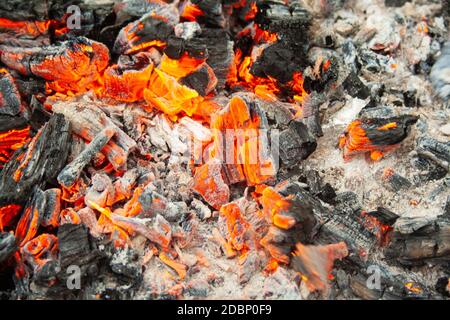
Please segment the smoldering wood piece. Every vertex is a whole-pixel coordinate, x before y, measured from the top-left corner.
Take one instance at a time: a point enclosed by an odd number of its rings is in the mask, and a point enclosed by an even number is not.
[[[374,217],[382,223],[382,224],[392,226],[396,221],[399,217],[397,214],[386,208],[382,207],[378,207],[377,210],[368,212],[369,215]]]
[[[348,76],[343,83],[343,86],[347,92],[347,93],[353,97],[357,97],[360,99],[365,99],[370,96],[370,91],[368,87],[364,84],[355,72],[351,72]]]
[[[197,37],[187,40],[177,37],[173,36],[168,39],[167,45],[163,52],[170,58],[178,60],[186,53],[191,57],[198,59],[204,59],[208,58],[209,54],[206,44]]]
[[[377,171],[376,173],[376,177],[381,183],[385,187],[389,190],[394,192],[398,192],[402,190],[407,190],[412,187],[412,183],[406,178],[396,172],[391,168],[385,168]]]
[[[421,265],[425,263],[447,264],[450,260],[450,220],[445,217],[438,217],[434,222],[432,218],[425,219],[419,218],[405,218],[403,217],[396,221],[394,231],[391,236],[391,241],[386,251],[386,258],[393,259],[406,266],[415,265]]]
[[[260,244],[276,259],[285,263],[289,262],[290,254],[296,243],[311,243],[317,232],[320,224],[321,214],[324,210],[320,202],[305,190],[295,183],[288,183],[284,185],[277,186],[273,189],[268,188],[264,190],[260,199],[267,222],[272,223],[267,232],[263,237]],[[276,203],[284,203],[279,208]],[[278,199],[280,194],[283,198]]]
[[[4,262],[18,249],[14,235],[12,233],[4,232],[0,232],[0,265]]]
[[[114,184],[115,197],[114,202],[120,201],[126,198],[127,199],[131,197],[135,186],[141,174],[140,169],[134,168],[126,171],[124,175],[115,181]]]
[[[25,76],[34,76],[42,78],[51,82],[51,87],[60,90],[71,90],[78,91],[84,89],[99,78],[99,73],[103,71],[107,66],[109,62],[109,50],[104,44],[82,37],[78,37],[65,41],[52,45],[44,47],[24,48],[0,45],[0,60],[7,66]]]
[[[212,27],[220,28],[224,28],[226,23],[225,18],[223,14],[222,3],[220,0],[190,0],[191,3],[198,6],[198,7],[203,13],[197,17],[197,21],[202,24]]]
[[[217,90],[223,90],[225,87],[228,75],[234,62],[233,40],[232,42],[226,30],[220,29],[202,28],[201,34],[195,37],[200,41],[206,45],[208,53],[207,63],[213,69],[218,81],[217,84]]]
[[[19,92],[14,79],[9,72],[5,69],[0,69],[0,114],[2,115],[17,116],[23,109]]]
[[[161,44],[166,44],[169,38],[174,34],[174,27],[160,17],[155,16],[151,13],[147,13],[139,19],[126,25],[119,33],[114,44],[113,52],[117,54],[131,54],[142,50],[143,49],[156,45],[161,47]]]
[[[295,251],[294,251],[291,265],[295,271],[299,272],[306,277],[305,283],[310,291],[314,291],[318,290],[327,295],[329,291],[328,276],[332,270],[335,260],[340,260],[348,256],[349,252],[345,242],[339,242],[326,245],[304,245],[301,243],[297,243]]]
[[[15,129],[22,129],[26,127],[28,123],[27,119],[23,117],[13,117],[5,115],[0,115],[0,133]]]
[[[297,51],[289,46],[289,44],[282,41],[278,41],[270,45],[262,51],[262,52],[256,59],[250,68],[250,72],[252,75],[265,78],[270,77],[277,80],[281,83],[286,83],[292,80],[294,72],[302,71],[306,66],[306,58],[300,59]]]
[[[94,208],[90,203],[94,203],[101,207],[110,207],[115,201],[115,189],[113,185],[111,180],[108,175],[101,173],[96,173],[92,179],[92,183],[87,192],[85,196],[85,202],[87,206]]]
[[[28,145],[21,149],[17,150],[10,162],[7,163],[0,175],[0,204],[8,204],[12,203],[23,204],[26,202],[32,190],[35,186],[42,187],[47,183],[55,185],[57,176],[65,164],[70,149],[71,135],[70,124],[62,114],[54,114],[51,118],[48,123],[44,125]]]
[[[52,108],[55,113],[63,114],[71,124],[73,132],[78,135],[91,142],[97,134],[102,130],[107,127],[113,128],[115,132],[115,136],[103,147],[102,151],[116,170],[118,170],[125,167],[129,152],[133,150],[136,146],[136,142],[131,138],[121,129],[98,107],[80,103],[60,103],[54,104]]]
[[[43,198],[45,204],[42,218],[41,225],[45,227],[57,227],[59,224],[59,216],[61,209],[61,190],[57,188],[52,188],[54,189],[49,189],[44,191],[44,200]]]
[[[27,203],[17,224],[15,231],[15,236],[17,241],[20,246],[22,246],[26,243],[34,238],[42,221],[45,210],[46,205],[46,201],[44,193],[39,187],[35,187],[32,194]]]
[[[217,83],[217,79],[212,68],[206,64],[199,69],[195,71],[184,77],[179,80],[181,84],[185,85],[192,89],[196,90],[201,96],[206,96],[210,93],[215,89]]]
[[[110,140],[115,134],[115,130],[111,127],[107,127],[97,134],[95,137],[77,157],[61,171],[57,178],[58,182],[66,188],[70,188],[79,178],[81,173],[85,166],[89,164],[89,163],[97,153],[101,151],[102,149]]]
[[[415,274],[400,274],[388,266],[380,264],[375,261],[361,262],[357,264],[353,264],[353,258],[346,258],[343,263],[339,263],[339,266],[348,271],[350,270],[351,275],[349,278],[349,286],[352,292],[358,297],[364,300],[390,300],[413,299],[429,299],[431,295],[429,288],[421,283],[422,278]],[[375,280],[374,273],[379,274],[379,282]],[[407,286],[411,284],[411,289]]]
[[[58,229],[57,238],[58,236],[59,255],[59,259],[61,270],[61,274],[63,277],[67,277],[67,268],[72,265],[79,266],[83,273],[89,265],[94,264],[99,257],[99,255],[90,240],[87,227],[81,224],[63,224]]]
[[[450,142],[445,142],[434,139],[430,137],[422,137],[418,139],[417,144],[416,152],[421,156],[426,158],[432,161],[448,171],[450,168]]]
[[[279,34],[282,38],[286,38],[291,42],[298,44],[305,44],[309,43],[307,38],[308,36],[307,27],[309,26],[311,19],[311,14],[298,3],[293,3],[290,7],[283,2],[279,1],[265,1],[257,3],[258,11],[255,18],[255,22],[262,28],[271,32]]]
[[[412,115],[401,115],[403,116],[388,118],[387,119],[377,118],[367,119],[365,118],[360,121],[362,121],[361,128],[363,128],[366,133],[366,135],[370,140],[373,145],[378,146],[384,146],[393,145],[397,144],[401,142],[406,138],[410,131],[412,126],[418,121],[419,117]],[[378,129],[390,124],[396,124],[392,128]]]
[[[245,178],[249,185],[259,184],[273,180],[279,165],[274,159],[269,139],[269,126],[267,118],[264,112],[259,105],[258,101],[254,100],[252,95],[242,94],[236,94],[225,108],[216,113],[212,117],[211,124],[214,134],[214,146],[217,159],[226,164],[226,176],[232,181],[241,181]],[[243,139],[243,134],[249,135],[247,139]],[[230,148],[230,146],[235,146],[235,148]],[[234,164],[235,168],[231,168]]]
[[[306,125],[302,122],[298,120],[293,120],[289,125],[287,129],[283,131],[279,134],[279,151],[281,159],[286,165],[292,165],[302,160],[306,159],[309,155],[313,153],[317,147],[317,143],[315,138],[309,131]]]

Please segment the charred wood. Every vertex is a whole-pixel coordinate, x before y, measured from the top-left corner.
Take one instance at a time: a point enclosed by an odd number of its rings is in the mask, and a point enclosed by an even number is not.
[[[66,188],[70,188],[78,179],[81,173],[84,168],[93,158],[110,140],[115,134],[114,128],[108,127],[97,134],[94,138],[80,154],[69,164],[60,172],[57,178],[59,183]]]
[[[10,233],[4,232],[0,232],[0,265],[4,262],[18,249],[14,235]]]
[[[49,122],[39,131],[29,144],[27,150],[19,150],[15,153],[13,158],[4,168],[0,175],[0,188],[2,192],[0,196],[0,204],[13,203],[25,203],[27,198],[35,186],[42,187],[47,183],[51,185],[56,183],[56,177],[64,165],[68,155],[71,140],[70,125],[63,115],[53,115]]]

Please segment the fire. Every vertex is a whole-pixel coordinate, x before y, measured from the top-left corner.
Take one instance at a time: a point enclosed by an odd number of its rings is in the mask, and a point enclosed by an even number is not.
[[[23,128],[25,129],[10,130],[0,134],[0,168],[2,168],[11,158],[14,152],[22,147],[29,142],[30,138],[30,127]]]
[[[205,59],[199,59],[189,56],[188,53],[184,53],[180,59],[172,59],[165,55],[162,57],[161,62],[159,69],[169,75],[177,79],[180,79],[197,70],[205,63]]]
[[[344,159],[347,160],[354,154],[369,152],[370,153],[370,157],[373,161],[377,161],[381,159],[384,155],[380,148],[372,144],[372,143],[368,137],[367,138],[366,131],[362,128],[362,124],[361,120],[354,120],[348,127],[344,134],[340,137],[339,141],[339,145],[340,149],[343,149]],[[379,128],[380,131],[389,130],[393,126],[388,124],[386,128],[386,126]]]
[[[361,215],[363,226],[372,232],[376,234],[378,242],[380,246],[387,246],[390,240],[390,235],[393,229],[391,226],[382,224],[378,219],[370,215],[365,212],[361,212]]]
[[[3,231],[5,226],[11,226],[11,224],[20,212],[22,208],[22,206],[14,204],[10,204],[0,208],[0,231],[4,232]]]
[[[144,98],[150,105],[162,111],[174,120],[177,119],[177,115],[182,112],[183,112],[190,116],[194,114],[198,106],[198,102],[202,99],[196,91],[178,83],[178,81],[173,77],[158,69],[155,69],[150,79],[150,87],[145,89],[144,90]]]
[[[181,14],[181,18],[182,18],[188,21],[197,21],[197,18],[204,15],[204,13],[197,5],[189,3],[189,4],[185,6]]]
[[[39,225],[39,213],[37,208],[27,207],[23,213],[17,225],[15,232],[15,236],[21,247],[27,242],[34,238],[37,232]]]
[[[144,95],[144,89],[148,87],[149,83],[149,80],[153,70],[153,63],[140,70],[127,70],[121,71],[118,65],[111,66],[107,69],[104,74],[105,95],[117,100],[127,102],[135,102],[143,99]]]
[[[58,250],[58,246],[57,237],[51,234],[42,234],[26,243],[20,250],[22,257],[30,264],[36,268],[40,268],[47,262],[52,260],[56,258],[56,254]]]
[[[286,230],[292,228],[296,222],[294,218],[283,214],[287,212],[291,206],[290,197],[284,197],[271,187],[266,187],[262,192],[262,194],[259,200],[263,208],[263,211],[267,220],[271,222],[276,226],[282,229]]]
[[[290,90],[291,94],[287,98],[288,102],[293,102],[293,108],[295,111],[295,118],[301,118],[301,109],[297,104],[302,104],[308,94],[304,88],[304,83],[303,74],[299,71],[293,73],[291,81],[286,84],[281,84],[275,79],[271,77],[261,77],[255,76],[250,72],[255,58],[261,54],[264,47],[278,41],[278,35],[262,29],[255,24],[253,29],[244,29],[239,35],[246,36],[252,35],[252,39],[255,46],[261,44],[265,45],[251,49],[246,56],[240,48],[236,49],[234,60],[235,67],[231,69],[228,75],[227,83],[231,87],[235,87],[242,86],[256,94],[260,98],[267,101],[273,102],[277,100],[282,91]],[[331,61],[327,64],[324,64],[325,68],[331,67]],[[254,2],[251,6],[257,8]]]

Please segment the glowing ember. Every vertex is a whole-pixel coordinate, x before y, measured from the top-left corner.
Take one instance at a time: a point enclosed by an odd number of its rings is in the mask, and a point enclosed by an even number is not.
[[[11,158],[14,152],[24,146],[30,139],[30,127],[23,128],[25,129],[11,130],[0,134],[0,168],[2,168]]]
[[[343,242],[322,246],[304,245],[300,243],[296,245],[296,249],[293,253],[293,268],[302,274],[302,278],[311,292],[318,290],[324,292],[328,292],[329,288],[328,281],[328,276],[332,269],[335,260],[345,258],[349,253],[346,244]]]
[[[0,208],[0,231],[3,231],[5,226],[11,226],[11,225],[13,221],[18,215],[22,208],[20,205],[10,204],[11,205],[7,205]]]

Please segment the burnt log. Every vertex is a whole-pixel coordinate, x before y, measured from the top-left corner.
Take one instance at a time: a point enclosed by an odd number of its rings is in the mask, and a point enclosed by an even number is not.
[[[424,263],[447,264],[450,260],[450,219],[443,217],[439,217],[433,221],[431,218],[417,218],[401,217],[396,223],[394,231],[391,236],[391,242],[389,246],[386,250],[386,258],[393,259],[406,266],[423,265]]]
[[[92,243],[88,233],[88,229],[83,225],[79,224],[63,224],[58,229],[57,238],[58,236],[59,258],[59,263],[61,270],[58,278],[67,279],[71,272],[67,272],[68,268],[73,265],[80,267],[81,271],[81,276],[86,276],[87,271],[92,271],[92,268],[96,269],[97,268],[96,264],[101,256],[93,243]]]
[[[292,165],[296,163],[309,157],[315,150],[317,146],[316,140],[312,134],[309,131],[307,127],[303,122],[297,120],[293,120],[289,125],[287,129],[283,131],[279,135],[279,151],[281,159],[285,165]]]
[[[73,132],[88,141],[92,141],[99,133],[99,132],[108,127],[113,128],[115,132],[115,136],[103,147],[102,151],[116,170],[118,170],[125,167],[128,158],[128,154],[136,147],[136,142],[132,139],[109,118],[99,107],[93,106],[89,106],[85,104],[80,104],[76,102],[72,103],[63,102],[61,103],[54,104],[52,108],[55,113],[63,114],[71,124]]]
[[[174,27],[171,25],[162,18],[149,13],[143,16],[138,20],[132,22],[127,25],[120,31],[114,44],[113,51],[117,54],[132,54],[151,47],[164,47],[168,41],[169,37],[174,34]]]
[[[93,158],[110,140],[114,136],[115,132],[114,128],[107,127],[96,135],[95,137],[78,156],[61,171],[57,178],[59,183],[66,188],[69,188],[75,184],[85,166],[89,164]]]
[[[202,32],[196,38],[206,45],[208,56],[206,61],[211,68],[213,69],[218,81],[217,84],[217,90],[223,90],[225,87],[228,75],[233,65],[234,61],[233,43],[230,38],[229,34],[224,29],[218,29],[202,28]]]
[[[0,46],[0,59],[6,66],[17,71],[23,75],[39,77],[49,81],[50,88],[56,91],[65,91],[69,90],[78,92],[89,89],[99,78],[101,73],[107,66],[109,62],[109,51],[107,47],[101,43],[93,41],[83,37],[82,36],[53,45],[44,47],[27,48],[13,47],[4,45]]]
[[[17,116],[23,109],[20,95],[14,79],[8,71],[4,69],[0,69],[0,115]]]
[[[18,249],[14,235],[10,233],[4,232],[0,232],[0,265],[4,262]]]
[[[2,192],[0,195],[0,204],[11,204],[9,203],[23,204],[26,202],[29,195],[34,187],[44,187],[46,183],[52,185],[56,185],[56,178],[62,168],[65,164],[70,148],[71,137],[70,126],[63,115],[54,114],[49,121],[36,135],[26,147],[26,149],[21,149],[16,152],[10,162],[9,161],[0,174],[0,188]]]
[[[350,124],[345,132],[341,136],[339,142],[339,146],[343,151],[344,159],[348,159],[354,155],[360,153],[370,153],[370,158],[375,161],[379,160],[383,157],[385,152],[389,151],[406,138],[411,130],[411,126],[415,124],[419,118],[411,115],[403,115],[403,116],[387,118],[363,118],[355,120]]]

